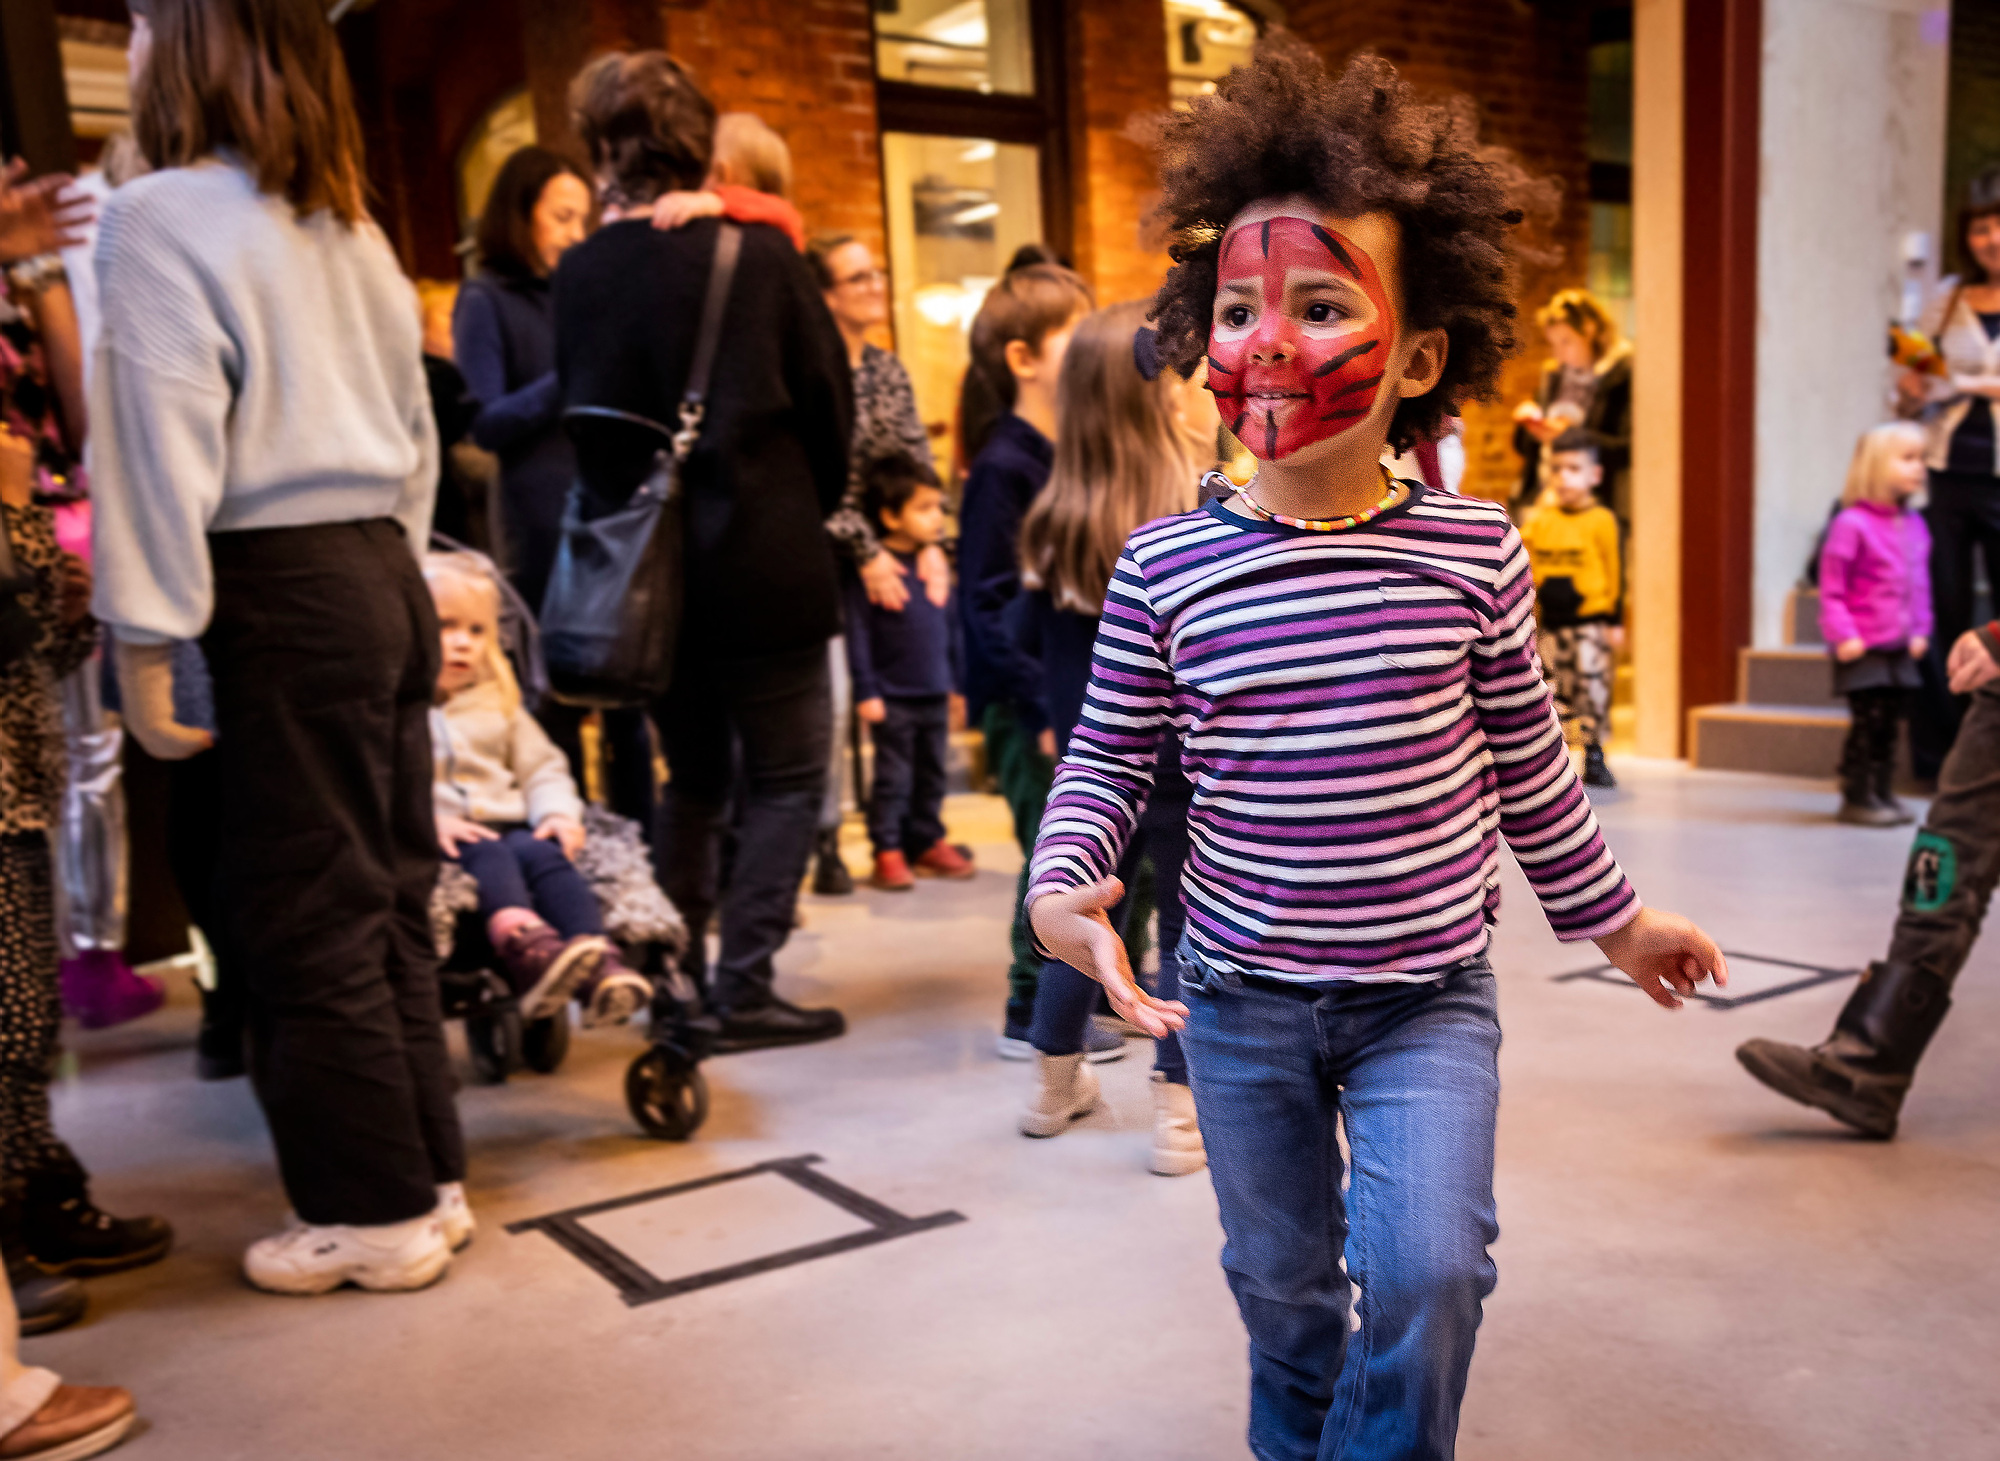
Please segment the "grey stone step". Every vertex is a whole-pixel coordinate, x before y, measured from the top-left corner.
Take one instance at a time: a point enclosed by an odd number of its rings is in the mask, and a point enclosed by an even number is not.
[[[1819,645],[1824,643],[1819,624],[1820,595],[1816,587],[1797,586],[1787,596],[1784,614],[1784,626],[1787,643],[1794,645]]]
[[[1845,702],[1832,691],[1832,666],[1823,647],[1793,647],[1781,649],[1747,649],[1739,652],[1739,696],[1742,702],[1758,705],[1843,706]]]
[[[1850,719],[1844,706],[1819,707],[1783,704],[1737,703],[1699,707],[1690,712],[1689,762],[1697,768],[1746,771],[1825,778],[1835,775]]]

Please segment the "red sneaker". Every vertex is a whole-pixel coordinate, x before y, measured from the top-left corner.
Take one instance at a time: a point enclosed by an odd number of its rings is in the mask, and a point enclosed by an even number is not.
[[[878,890],[891,891],[908,891],[914,888],[915,881],[904,855],[901,851],[878,852],[875,857],[874,869],[869,879],[870,885]]]
[[[941,839],[916,860],[915,870],[918,875],[963,880],[976,876],[976,868],[970,857],[958,847]]]

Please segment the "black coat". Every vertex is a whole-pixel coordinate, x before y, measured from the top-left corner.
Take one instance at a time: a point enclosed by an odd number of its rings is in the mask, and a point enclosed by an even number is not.
[[[701,435],[686,465],[687,588],[681,658],[734,659],[808,648],[840,632],[840,589],[825,520],[840,503],[847,485],[853,378],[841,337],[803,260],[775,227],[744,226],[742,251],[727,305]],[[639,219],[608,225],[566,254],[555,277],[556,365],[565,407],[610,407],[672,426],[677,423],[719,225],[710,219],[668,232]],[[644,479],[649,460],[579,433],[579,469],[594,491],[619,501]]]

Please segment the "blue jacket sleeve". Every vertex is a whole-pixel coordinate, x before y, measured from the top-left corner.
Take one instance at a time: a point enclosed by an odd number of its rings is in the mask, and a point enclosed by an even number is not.
[[[966,486],[961,512],[959,558],[967,653],[990,667],[1003,693],[1014,702],[1024,727],[1033,735],[1046,726],[1038,665],[1017,646],[1007,622],[1007,607],[1021,591],[1017,556],[1023,497],[1004,473],[975,466]]]
[[[508,390],[506,349],[496,304],[483,289],[462,289],[454,311],[453,331],[456,362],[479,409],[470,426],[470,436],[480,447],[499,454],[520,446],[560,425],[561,390],[553,370],[516,390]]]
[[[843,574],[846,604],[845,646],[850,670],[853,698],[856,703],[881,696],[882,692],[874,666],[870,636],[870,608],[865,591],[855,573]]]

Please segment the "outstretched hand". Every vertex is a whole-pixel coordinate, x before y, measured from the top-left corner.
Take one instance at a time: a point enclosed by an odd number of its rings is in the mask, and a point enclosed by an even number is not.
[[[1602,953],[1663,1008],[1677,1009],[1703,979],[1712,977],[1717,988],[1728,986],[1727,961],[1713,940],[1694,923],[1679,915],[1644,907],[1625,927],[1594,941]]]
[[[1108,911],[1124,896],[1123,882],[1113,877],[1062,892],[1045,894],[1030,904],[1029,919],[1037,937],[1052,955],[1100,983],[1117,1014],[1150,1037],[1159,1038],[1184,1027],[1188,1011],[1184,1004],[1160,1000],[1141,989],[1133,978],[1123,941],[1109,923]]]
[[[6,264],[71,247],[84,241],[85,232],[95,215],[95,204],[86,194],[63,195],[75,182],[68,174],[50,174],[24,182],[29,165],[17,157],[0,168],[0,264]]]

